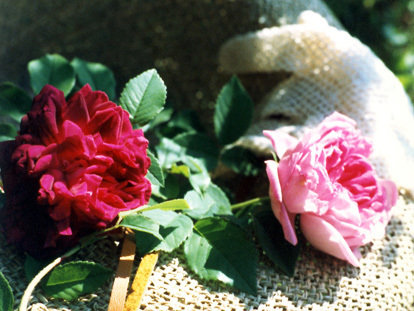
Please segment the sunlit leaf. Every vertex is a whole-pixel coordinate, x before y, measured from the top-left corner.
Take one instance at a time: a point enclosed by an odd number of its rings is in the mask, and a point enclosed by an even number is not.
[[[73,300],[79,297],[79,296],[95,292],[98,288],[104,284],[112,274],[112,270],[108,269],[97,263],[84,261],[75,261],[57,266],[49,275],[43,287],[46,294],[55,298],[62,298],[66,300]]]
[[[123,108],[129,112],[132,122],[140,126],[143,126],[149,122],[163,109],[166,98],[166,88],[163,81],[155,69],[151,69],[130,80],[125,86],[121,94],[120,103]]]
[[[209,217],[216,215],[232,215],[230,202],[224,192],[217,186],[211,183],[202,193],[192,190],[186,193],[185,198],[191,208],[191,209],[185,211],[186,214],[195,219],[199,219]]]
[[[143,214],[159,225],[159,234],[163,237],[158,239],[153,235],[142,232],[136,232],[136,243],[140,254],[145,254],[149,252],[162,250],[163,251],[170,252],[180,246],[185,239],[192,233],[193,224],[190,218],[182,214],[179,214],[172,211],[165,211],[157,209],[159,210],[155,210],[144,212]]]
[[[195,224],[193,232],[184,245],[184,250],[189,266],[197,275],[206,280],[218,280],[224,283],[251,294],[256,294],[257,290],[256,270],[257,266],[257,256],[255,247],[244,231],[239,227],[231,222],[222,218],[206,218],[200,220]]]
[[[164,186],[164,175],[158,160],[153,153],[148,150],[147,149],[147,154],[151,161],[151,165],[148,171],[148,175],[147,176],[151,183],[160,186]]]
[[[141,214],[134,214],[126,216],[123,218],[120,224],[121,226],[129,228],[134,230],[135,231],[144,232],[154,236],[154,237],[158,239],[162,239],[162,237],[159,233],[159,224],[155,222],[151,219],[147,217],[146,217],[140,213]]]

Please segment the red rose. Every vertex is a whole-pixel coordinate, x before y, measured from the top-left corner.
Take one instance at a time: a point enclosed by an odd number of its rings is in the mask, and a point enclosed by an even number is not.
[[[0,220],[4,231],[10,241],[37,257],[52,254],[61,249],[74,245],[80,237],[113,224],[119,212],[132,209],[146,204],[151,194],[151,184],[145,177],[151,162],[146,153],[148,143],[141,130],[133,130],[127,112],[109,100],[105,93],[93,90],[87,84],[67,102],[62,92],[48,84],[34,99],[31,111],[22,119],[20,132],[15,141],[8,141],[0,144],[0,166],[6,197],[6,204],[1,210]]]

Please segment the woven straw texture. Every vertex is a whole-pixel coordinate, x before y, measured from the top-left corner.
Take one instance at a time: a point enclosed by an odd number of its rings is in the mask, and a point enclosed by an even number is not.
[[[239,73],[273,72],[282,71],[291,73],[291,77],[273,89],[259,106],[254,130],[289,125],[286,130],[299,134],[304,128],[314,125],[335,109],[357,120],[363,131],[373,139],[378,167],[384,176],[390,176],[401,185],[412,190],[414,173],[413,152],[413,116],[410,104],[398,80],[369,49],[345,32],[329,26],[318,15],[301,15],[300,23],[265,30],[236,38],[223,47],[220,62],[225,71]],[[149,282],[140,310],[414,310],[414,203],[400,198],[387,229],[387,236],[364,247],[360,268],[355,268],[346,263],[319,252],[308,246],[303,247],[294,278],[286,277],[278,271],[262,256],[257,273],[258,292],[256,296],[247,295],[214,282],[204,282],[192,273],[186,265],[180,250],[170,254],[162,254]],[[95,293],[71,303],[58,300],[49,300],[44,297],[41,290],[37,289],[32,299],[31,310],[107,310],[112,280]],[[0,269],[12,285],[17,304],[27,283],[24,276],[24,259],[0,237]],[[119,253],[116,243],[110,240],[105,240],[77,254],[76,259],[97,261],[115,270]]]
[[[387,228],[387,233],[385,239],[377,240],[362,249],[361,267],[357,268],[315,250],[309,246],[304,247],[293,278],[289,278],[276,270],[263,256],[257,273],[258,289],[257,296],[247,295],[214,282],[205,282],[196,277],[186,265],[180,250],[171,254],[162,254],[150,279],[148,288],[144,295],[140,310],[414,310],[414,226],[414,202],[408,203],[401,198],[393,211],[393,216]],[[39,289],[35,291],[32,301],[31,310],[107,310],[112,280],[94,294],[71,303],[58,300],[47,300]],[[12,285],[18,303],[26,284],[23,268],[23,257],[16,254],[14,248],[7,246],[1,236],[0,241],[0,264],[1,270]],[[117,263],[118,249],[111,240],[106,240],[83,252],[76,256],[80,259],[88,259],[100,262],[106,266],[115,269]]]
[[[306,128],[315,126],[335,110],[345,114],[356,120],[363,133],[372,139],[374,150],[372,159],[382,177],[390,178],[400,186],[414,191],[414,184],[411,179],[414,174],[414,115],[412,106],[400,82],[376,55],[366,46],[346,32],[329,25],[325,19],[318,14],[311,11],[305,11],[299,16],[297,24],[269,28],[235,37],[224,44],[220,52],[220,65],[225,72],[239,74],[287,72],[290,77],[281,83],[275,83],[274,87],[263,99],[256,110],[256,118],[245,143],[263,149],[270,145],[269,141],[261,135],[263,129],[281,128],[295,135],[300,135]]]

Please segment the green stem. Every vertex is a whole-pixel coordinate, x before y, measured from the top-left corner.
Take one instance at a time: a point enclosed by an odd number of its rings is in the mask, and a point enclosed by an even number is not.
[[[65,259],[71,256],[76,253],[83,248],[89,245],[106,237],[104,234],[120,227],[116,225],[96,233],[91,234],[81,239],[76,246],[65,253],[60,257],[56,258],[56,259],[41,270],[32,280],[27,287],[24,293],[19,307],[19,311],[26,311],[31,297],[33,292],[35,288],[46,275],[51,271]]]
[[[58,257],[60,258],[57,258],[51,263],[41,270],[32,280],[29,284],[25,291],[20,304],[19,311],[26,311],[29,302],[32,294],[36,286],[42,279],[45,276],[64,259],[62,257]]]
[[[231,205],[231,210],[233,211],[247,207],[254,204],[258,204],[263,202],[267,202],[269,199],[269,197],[260,197],[249,200],[239,203]]]

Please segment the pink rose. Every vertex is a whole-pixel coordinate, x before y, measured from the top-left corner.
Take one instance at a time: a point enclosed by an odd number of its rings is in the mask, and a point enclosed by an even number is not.
[[[119,212],[132,209],[146,204],[151,194],[151,184],[145,177],[151,162],[146,153],[148,143],[141,130],[133,130],[127,112],[109,100],[105,93],[93,90],[87,84],[67,102],[62,92],[48,84],[34,99],[31,111],[22,118],[20,132],[14,141],[0,143],[0,166],[6,197],[6,204],[1,210],[0,220],[2,224],[2,228],[9,240],[36,257],[53,254],[59,250],[73,245],[83,236],[97,230],[103,229],[114,223]]]
[[[391,207],[395,205],[397,198],[397,188],[393,182],[379,179],[368,159],[371,152],[371,145],[356,128],[356,123],[350,118],[335,112],[324,120],[317,128],[308,132],[299,140],[279,130],[263,132],[269,138],[280,160],[278,164],[273,160],[266,161],[267,173],[270,183],[269,193],[273,212],[283,227],[285,238],[292,244],[298,244],[294,226],[295,216],[300,213],[300,227],[305,237],[315,248],[348,262],[355,266],[359,265],[360,252],[359,247],[370,242],[375,237],[382,237],[390,217]]]

